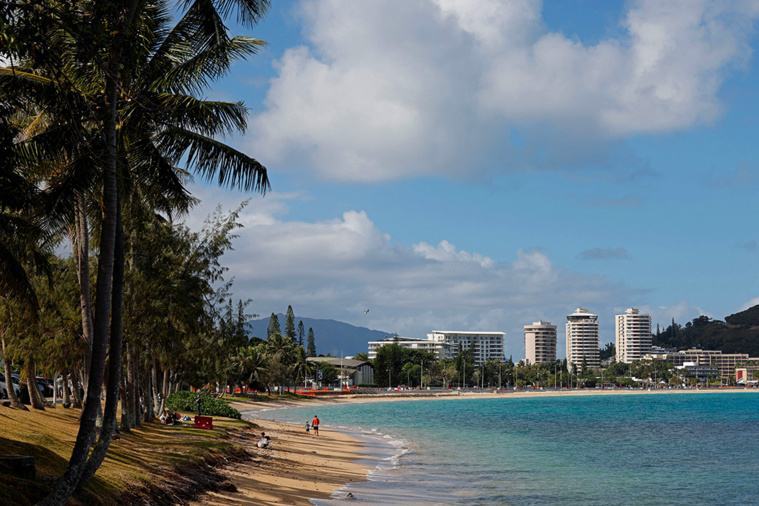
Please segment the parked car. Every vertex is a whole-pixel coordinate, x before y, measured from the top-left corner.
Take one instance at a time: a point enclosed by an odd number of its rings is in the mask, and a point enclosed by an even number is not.
[[[35,377],[37,384],[40,391],[44,397],[54,397],[54,388],[52,379],[41,377]]]
[[[8,398],[8,394],[5,379],[4,373],[0,372],[0,395],[3,399]],[[20,387],[14,377],[10,379],[12,379],[11,383],[16,394],[20,396]]]

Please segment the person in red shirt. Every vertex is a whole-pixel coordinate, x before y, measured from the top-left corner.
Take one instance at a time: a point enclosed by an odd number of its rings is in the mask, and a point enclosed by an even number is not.
[[[320,421],[319,420],[318,416],[315,415],[312,421],[312,425],[315,437],[316,436],[318,436],[319,424]]]

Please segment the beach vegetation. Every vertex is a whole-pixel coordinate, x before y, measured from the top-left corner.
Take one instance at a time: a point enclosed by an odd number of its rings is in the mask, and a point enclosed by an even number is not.
[[[207,416],[214,416],[230,418],[240,420],[241,416],[240,412],[223,399],[204,393],[198,393],[187,391],[179,391],[171,394],[168,398],[165,406],[175,412],[193,412],[197,413],[197,407],[196,400],[198,395],[201,395],[200,414]]]
[[[125,353],[126,421],[135,413],[137,385],[150,392],[158,378],[140,374],[140,364],[149,356],[141,345],[141,336],[128,334],[123,312],[131,281],[127,268],[142,252],[131,248],[130,237],[160,213],[167,222],[193,205],[184,184],[191,173],[231,188],[265,192],[269,186],[266,169],[254,159],[220,142],[217,137],[245,130],[246,110],[241,103],[208,101],[197,98],[211,83],[227,72],[233,62],[254,54],[264,43],[250,37],[232,37],[223,19],[234,14],[242,25],[252,26],[267,12],[268,1],[242,0],[220,6],[205,2],[113,2],[82,1],[76,3],[41,1],[6,4],[5,11],[12,35],[1,51],[11,66],[0,69],[0,91],[24,134],[14,137],[12,166],[24,166],[29,187],[45,189],[30,215],[42,216],[47,238],[68,234],[72,239],[78,284],[84,356],[71,373],[76,401],[81,383],[84,398],[77,437],[65,472],[43,504],[63,504],[75,489],[83,487],[101,464],[111,440],[122,381],[122,353]],[[21,274],[11,277],[11,255],[4,256],[3,281],[14,289],[2,294],[22,299],[24,286]],[[164,370],[164,383],[179,384],[181,361]],[[40,241],[27,240],[25,248],[12,247],[17,261]],[[184,334],[206,343],[215,336],[190,330]],[[36,329],[27,332],[29,342],[43,338]],[[7,228],[0,243],[14,244]],[[37,313],[33,299],[27,298],[25,308]],[[102,385],[106,385],[105,407],[101,405]],[[90,260],[95,261],[95,272],[89,272]],[[28,356],[23,367],[34,365]],[[215,373],[224,365],[217,360]],[[204,356],[210,363],[217,357]]]

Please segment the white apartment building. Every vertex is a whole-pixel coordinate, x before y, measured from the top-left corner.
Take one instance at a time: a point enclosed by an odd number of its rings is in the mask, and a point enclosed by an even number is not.
[[[615,315],[616,349],[616,361],[624,363],[631,363],[635,360],[640,360],[647,354],[651,353],[652,344],[651,323],[651,316],[647,314],[640,314],[639,310],[635,308],[630,308],[626,310],[625,314]]]
[[[531,325],[524,325],[525,356],[528,364],[545,363],[556,362],[557,333],[557,326],[545,321],[540,321]]]
[[[443,342],[438,342],[427,339],[423,339],[395,336],[388,336],[380,340],[368,342],[368,359],[373,360],[377,355],[377,350],[383,346],[394,343],[397,338],[397,343],[404,348],[421,350],[435,353],[437,359],[450,358],[451,354],[450,346]]]
[[[581,367],[584,359],[588,367],[600,367],[599,340],[599,328],[596,314],[592,314],[585,308],[577,308],[575,312],[567,316],[566,331],[566,346],[567,364],[570,369],[574,363],[579,369],[583,368]]]
[[[479,367],[489,360],[504,361],[504,344],[505,332],[478,332],[456,331],[434,331],[427,335],[428,339],[434,342],[448,345],[450,350],[447,358],[452,358],[457,352],[460,343],[463,351],[468,351],[474,342],[474,363],[475,367]]]

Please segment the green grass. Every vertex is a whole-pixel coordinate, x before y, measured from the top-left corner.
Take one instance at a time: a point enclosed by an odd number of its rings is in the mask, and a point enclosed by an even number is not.
[[[75,502],[91,504],[117,504],[119,495],[124,491],[142,488],[148,483],[159,483],[168,472],[176,472],[188,466],[198,465],[215,456],[241,450],[229,433],[249,430],[255,426],[245,421],[214,417],[214,430],[193,429],[191,422],[176,426],[167,426],[156,423],[145,424],[111,443],[107,457],[96,474]],[[0,452],[9,455],[34,455],[38,480],[31,481],[0,473],[0,497],[5,498],[12,504],[35,504],[49,492],[49,484],[64,471],[73,448],[78,428],[79,410],[59,408],[55,409],[22,411],[0,406]]]

